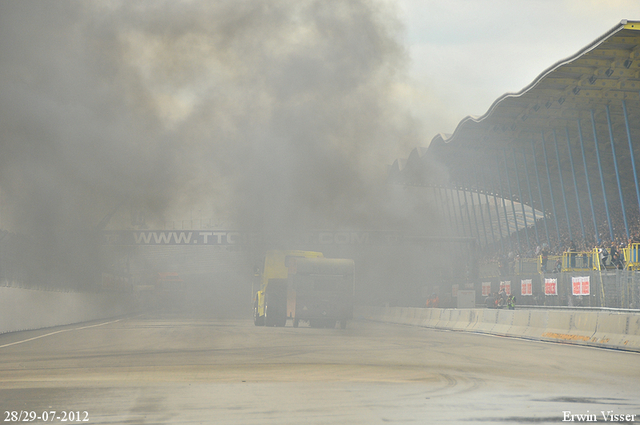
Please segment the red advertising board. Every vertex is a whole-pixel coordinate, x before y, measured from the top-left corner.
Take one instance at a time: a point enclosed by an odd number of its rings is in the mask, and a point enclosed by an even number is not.
[[[527,295],[531,296],[532,294],[532,280],[530,279],[524,279],[522,280],[521,281],[521,295],[525,296]]]
[[[590,280],[589,276],[585,276],[587,277],[583,277],[582,284],[582,295],[590,295]]]
[[[577,296],[586,295],[590,295],[590,276],[584,276],[582,277],[572,277],[572,294]]]
[[[485,297],[489,296],[491,293],[491,282],[482,282],[482,296]]]
[[[557,279],[555,278],[545,278],[545,295],[557,295]]]
[[[511,282],[509,281],[501,281],[500,284],[500,291],[504,290],[506,294],[507,295],[511,295]]]

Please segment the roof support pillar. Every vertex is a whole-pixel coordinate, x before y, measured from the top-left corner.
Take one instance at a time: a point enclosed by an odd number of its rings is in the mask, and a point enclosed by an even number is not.
[[[585,176],[586,180],[589,199],[593,222],[594,228],[594,234],[595,242],[600,242],[599,232],[598,229],[593,200],[588,173],[588,169],[585,154],[583,137],[581,127],[581,122],[578,118],[577,125],[578,123],[578,131],[581,150],[583,160],[583,164],[585,171]]]
[[[617,182],[621,205],[623,218],[627,241],[630,237],[629,230],[626,215],[623,195],[617,161],[614,143],[613,132],[609,105],[605,105],[608,126],[613,158],[614,168],[616,175]]]
[[[474,220],[475,227],[476,233],[476,237],[479,242],[480,236],[479,229],[476,212],[475,211],[475,205],[473,199],[473,194],[472,192],[468,195],[470,195],[471,201],[471,207]],[[467,200],[467,187],[464,192],[464,199],[467,206],[467,212],[469,209],[469,203]],[[470,228],[471,230],[471,226],[470,224]]]
[[[551,203],[552,205],[552,210],[554,217],[555,225],[557,234],[558,242],[562,240],[561,239],[557,217],[557,212],[555,207],[555,203],[553,194],[552,183],[550,174],[549,163],[547,154],[546,149],[546,144],[544,136],[544,132],[541,133],[542,138],[542,142],[543,152],[547,174],[549,186]]]
[[[444,202],[449,219],[450,226],[455,230],[458,230],[454,226],[454,221],[455,217],[452,213],[452,209],[448,199],[447,194],[446,187],[439,187],[439,191],[441,192],[441,196],[444,198]]]
[[[580,198],[578,189],[577,180],[573,158],[571,148],[570,140],[569,131],[567,127],[565,127],[566,138],[572,174],[576,196],[577,207],[579,219],[582,235],[583,240],[586,244],[586,234],[583,219],[581,208]]]
[[[464,205],[465,212],[467,217],[467,221],[469,226],[469,236],[473,238],[473,232],[470,214],[469,209],[469,205],[467,199],[466,193],[466,189],[463,189],[463,196],[465,204]],[[458,197],[459,195],[460,190],[458,188]]]
[[[496,239],[491,216],[489,200],[488,192],[488,188],[484,174],[482,174],[483,187],[485,188],[485,199],[487,207],[487,211],[489,223],[490,228],[492,237],[492,242],[495,243]],[[502,239],[501,242],[502,244]]]
[[[550,248],[550,240],[548,227],[546,210],[545,210],[543,197],[542,195],[542,191],[537,162],[535,151],[535,142],[532,140],[531,142],[533,155],[534,165],[535,172],[539,191],[539,193],[543,215],[543,220],[545,231],[547,243]]]
[[[603,194],[604,202],[609,229],[610,237],[612,242],[614,240],[613,229],[612,225],[609,211],[605,185],[603,173],[601,163],[599,151],[599,146],[595,122],[594,110],[590,110],[593,133],[594,135],[595,148],[600,177]]]
[[[506,151],[507,150],[503,149],[503,153],[504,161],[507,186],[509,194],[509,198],[511,202],[511,207],[513,215],[517,243],[519,252],[522,252],[522,248],[519,234],[518,221],[516,214],[515,205],[513,199],[509,175],[509,169],[507,165],[507,158]]]
[[[448,222],[449,225],[451,225],[450,220],[450,216],[447,216],[443,200],[440,192],[440,188],[439,187],[434,185],[435,186],[431,186],[432,189],[434,193],[436,201],[438,205],[438,211],[441,215],[444,220]]]
[[[528,188],[530,204],[532,209],[534,228],[535,235],[536,241],[539,245],[539,238],[537,226],[537,222],[536,211],[533,199],[528,169],[526,153],[526,149],[522,151],[523,155],[524,166],[526,179]]]
[[[466,235],[466,227],[464,221],[464,217],[462,209],[462,205],[461,203],[459,190],[457,186],[457,184],[455,188],[456,192],[456,197],[458,205],[458,209],[460,212],[460,216],[462,227],[463,235]],[[469,229],[469,234],[471,237],[471,229]]]
[[[504,239],[502,231],[502,226],[500,220],[500,212],[497,199],[496,192],[495,188],[494,187],[493,193],[494,203],[497,216],[498,228],[500,237],[501,247],[502,252],[504,252]]]
[[[524,227],[524,231],[526,239],[527,249],[530,248],[530,242],[529,240],[527,218],[525,210],[519,176],[515,149],[512,149],[513,158],[514,162],[514,167],[516,175],[516,179],[518,190],[519,198],[521,206],[523,217]]]
[[[512,242],[510,229],[507,212],[506,204],[504,196],[504,191],[501,178],[499,160],[496,156],[497,169],[498,175],[498,180],[500,187],[500,194],[502,200],[502,204],[505,216],[505,221],[507,233],[507,237],[509,241],[509,245],[510,249],[513,249],[513,244]]]
[[[630,151],[630,158],[631,160],[634,179],[639,209],[640,209],[640,190],[636,168],[633,149],[631,136],[629,124],[628,114],[625,100],[622,100],[623,109],[628,142]]]
[[[570,241],[573,241],[573,238],[571,228],[570,218],[568,209],[568,205],[565,192],[563,178],[558,145],[556,130],[553,128],[553,133],[556,155],[558,165],[558,169],[560,180],[560,184],[563,200],[565,211],[565,216],[566,216],[568,232]]]
[[[476,192],[478,200],[478,205],[480,213],[482,223],[484,239],[485,241],[485,246],[488,246],[488,237],[486,229],[486,224],[484,219],[484,215],[482,206],[482,202],[480,196],[479,181],[478,176],[476,171],[474,176],[477,184],[477,188]],[[474,204],[474,212],[475,210],[475,202]]]
[[[458,220],[457,218],[455,205],[453,201],[453,197],[450,186],[448,188],[452,196],[451,197],[451,208],[453,212],[453,218],[455,222],[455,233],[458,234],[459,232],[459,227]],[[446,199],[447,204],[447,208],[449,208],[449,198],[447,195],[447,188],[444,188],[444,195]]]

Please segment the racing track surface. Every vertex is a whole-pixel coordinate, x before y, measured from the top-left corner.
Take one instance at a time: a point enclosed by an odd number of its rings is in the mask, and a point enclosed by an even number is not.
[[[596,414],[602,423],[601,410],[624,414],[636,414],[635,421],[640,422],[640,354],[369,322],[351,322],[348,329],[274,328],[254,327],[250,320],[218,320],[175,315],[171,316],[141,316],[42,330],[0,335],[0,420],[8,419],[5,411],[88,411],[89,423],[138,424],[340,424],[439,423],[541,423],[561,421],[566,410],[574,414]]]

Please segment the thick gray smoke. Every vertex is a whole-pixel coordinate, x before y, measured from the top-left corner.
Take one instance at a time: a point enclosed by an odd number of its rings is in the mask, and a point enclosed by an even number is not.
[[[269,234],[313,228],[383,228],[414,225],[424,213],[393,198],[384,186],[385,166],[422,141],[420,129],[402,105],[400,94],[406,57],[399,40],[401,28],[392,8],[380,1],[228,0],[224,1],[1,2],[0,9],[0,188],[1,192],[0,227],[35,235],[52,264],[90,264],[93,251],[86,246],[101,219],[118,205],[147,212],[149,222],[160,222],[167,209],[185,212],[203,202],[214,206],[214,214],[239,227]]]

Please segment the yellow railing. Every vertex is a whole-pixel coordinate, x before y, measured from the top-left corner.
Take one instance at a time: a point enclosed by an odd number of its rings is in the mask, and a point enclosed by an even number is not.
[[[603,249],[603,259],[600,258],[600,253],[598,248],[594,248],[594,270],[618,269],[633,270],[640,270],[640,244],[636,243],[628,247],[618,249],[619,258],[615,261],[612,257],[610,249]],[[595,267],[595,259],[598,258],[597,265],[599,267]]]
[[[563,257],[559,256],[551,255],[547,256],[546,263],[542,255],[538,257],[538,273],[548,272],[547,273],[553,272],[556,268],[556,262]]]
[[[563,253],[562,258],[562,266],[561,271],[583,271],[600,270],[599,254],[597,249],[589,251],[568,251]]]
[[[505,263],[506,270],[501,271],[507,275],[528,275],[532,273],[543,273],[581,271],[597,271],[609,269],[622,268],[623,264],[625,270],[629,270],[640,271],[640,243],[635,243],[628,247],[619,250],[623,263],[619,264],[615,264],[612,260],[609,250],[607,250],[606,257],[603,262],[600,257],[600,253],[598,248],[588,251],[570,251],[564,252],[561,256],[551,255],[547,256],[546,263],[546,267],[544,267],[545,260],[540,256],[533,258],[522,258],[514,263]],[[480,266],[480,277],[493,277],[500,276],[501,272],[497,263],[491,263]]]
[[[628,247],[623,249],[625,265],[625,269],[629,270],[633,270],[635,271],[640,270],[640,243],[633,243]]]

